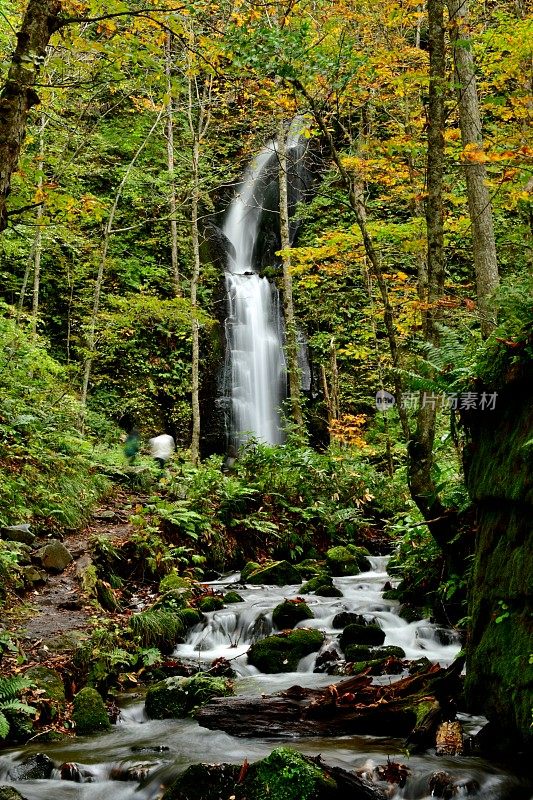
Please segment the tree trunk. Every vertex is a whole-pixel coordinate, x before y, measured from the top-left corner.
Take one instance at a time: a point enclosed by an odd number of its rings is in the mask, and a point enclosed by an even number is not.
[[[167,136],[167,164],[169,177],[170,191],[169,203],[170,211],[171,254],[172,276],[175,296],[180,298],[182,294],[178,258],[178,244],[177,221],[176,217],[177,209],[175,176],[174,141],[174,115],[172,93],[171,68],[172,62],[172,34],[168,31],[165,46],[165,68],[167,83],[167,95],[168,93],[166,130]]]
[[[469,211],[472,229],[473,251],[478,303],[482,337],[489,337],[496,324],[495,310],[491,308],[490,300],[499,284],[497,257],[490,195],[486,183],[487,176],[485,163],[465,160],[464,166],[466,179]],[[468,31],[468,0],[447,0],[450,20],[450,33],[455,67],[458,101],[460,128],[463,148],[474,147],[473,153],[483,151],[482,126],[471,43]]]
[[[198,215],[199,193],[199,157],[200,147],[198,138],[195,133],[193,142],[192,163],[192,183],[191,228],[193,259],[193,272],[191,278],[190,292],[192,337],[192,363],[191,367],[192,419],[191,460],[193,464],[198,464],[200,451],[200,437],[201,425],[199,401],[199,326],[197,316],[197,290],[200,272],[200,261]]]
[[[280,229],[282,256],[284,313],[285,320],[286,342],[287,366],[292,414],[294,421],[301,430],[304,426],[300,389],[301,384],[300,371],[298,363],[298,344],[293,302],[290,252],[289,221],[287,180],[288,178],[286,144],[286,135],[283,120],[280,120],[278,128],[277,145],[279,161],[279,193]]]
[[[39,306],[40,274],[42,247],[42,233],[43,199],[42,195],[43,185],[44,157],[44,132],[46,125],[46,118],[42,113],[39,131],[39,141],[38,180],[37,189],[40,203],[37,208],[36,231],[34,245],[34,273],[33,286],[32,309],[32,333],[33,339],[35,342],[37,331],[37,325]]]
[[[28,115],[31,108],[39,103],[39,97],[33,88],[45,57],[46,48],[52,35],[59,28],[57,17],[61,10],[61,0],[29,0],[20,30],[17,34],[17,44],[8,70],[7,79],[0,94],[0,232],[6,229],[8,222],[7,199],[10,192],[12,175],[17,170],[20,150],[25,134]]]

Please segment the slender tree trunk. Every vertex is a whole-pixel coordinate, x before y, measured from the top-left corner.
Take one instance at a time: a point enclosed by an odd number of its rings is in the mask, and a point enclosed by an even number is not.
[[[28,114],[32,107],[39,103],[39,98],[33,87],[45,58],[46,48],[52,35],[59,28],[57,17],[61,10],[61,2],[57,0],[29,0],[20,30],[17,35],[17,44],[8,71],[6,81],[0,93],[0,232],[6,228],[8,223],[7,199],[10,192],[12,175],[17,169],[21,146],[25,135]]]
[[[298,343],[293,300],[290,252],[288,193],[287,181],[288,177],[286,143],[286,133],[281,119],[278,126],[277,144],[279,163],[279,169],[278,174],[279,188],[280,230],[282,257],[284,313],[285,321],[287,365],[291,406],[293,418],[298,427],[303,429],[304,423],[302,409],[300,388],[301,384],[300,371],[298,363]]]
[[[199,400],[199,327],[197,315],[197,290],[200,273],[200,257],[198,219],[199,193],[199,159],[200,147],[198,138],[195,134],[193,143],[192,162],[192,185],[191,228],[193,259],[193,270],[191,278],[190,294],[192,329],[192,363],[191,367],[192,419],[191,460],[193,464],[198,464],[200,453],[200,440],[201,424]]]
[[[170,190],[169,205],[170,209],[171,259],[174,294],[178,297],[182,296],[181,279],[179,272],[177,219],[176,218],[177,208],[175,174],[174,141],[174,110],[173,106],[171,73],[172,61],[172,34],[168,31],[165,44],[165,67],[168,99],[167,106],[166,136],[167,140],[167,163],[169,178]]]
[[[110,238],[113,230],[114,220],[123,189],[137,160],[159,122],[164,111],[161,111],[153,125],[131,160],[118,187],[110,213],[104,228],[103,235],[102,251],[95,283],[93,295],[93,304],[87,337],[87,355],[85,363],[81,395],[82,406],[86,405],[91,372],[95,353],[96,327],[100,304],[100,300],[104,277]]]
[[[482,337],[488,337],[496,325],[495,311],[491,307],[490,301],[499,283],[497,256],[490,196],[486,183],[487,175],[485,163],[466,160],[464,165],[466,178],[469,211],[472,229],[473,251],[478,303]],[[475,151],[483,151],[482,125],[476,81],[474,60],[468,28],[469,0],[447,0],[450,20],[450,36],[453,49],[458,99],[460,128],[463,148],[473,147]]]
[[[42,192],[43,188],[44,154],[44,132],[46,125],[46,118],[42,113],[39,131],[38,182],[37,187],[40,203],[37,208],[36,231],[34,245],[34,265],[33,286],[32,309],[32,335],[35,342],[37,331],[37,326],[39,307],[40,275],[42,248],[42,235],[43,201]]]

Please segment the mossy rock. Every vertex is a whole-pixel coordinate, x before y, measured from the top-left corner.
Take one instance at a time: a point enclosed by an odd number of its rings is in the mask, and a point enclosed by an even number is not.
[[[302,578],[311,579],[317,575],[324,571],[325,566],[324,561],[320,561],[315,559],[307,559],[295,565],[296,570],[297,570]]]
[[[293,565],[286,561],[281,560],[267,564],[252,572],[247,578],[247,582],[253,585],[275,585],[280,586],[296,584],[300,583],[300,575]]]
[[[344,629],[340,637],[340,645],[343,651],[347,645],[355,644],[359,645],[378,646],[382,645],[385,639],[385,633],[378,625],[372,624],[363,625],[359,624],[351,624]]]
[[[326,586],[333,586],[333,582],[331,576],[324,572],[317,573],[317,575],[306,582],[301,586],[299,591],[302,593],[307,594],[316,592],[317,589]]]
[[[190,579],[180,576],[175,569],[173,570],[162,578],[159,584],[159,592],[162,593],[173,590],[179,590],[187,600],[192,595],[192,584]]]
[[[315,590],[314,594],[321,597],[333,597],[340,598],[344,596],[341,590],[334,586],[329,584],[327,585],[321,585]]]
[[[224,604],[232,604],[242,602],[244,602],[244,598],[239,594],[235,591],[228,591],[224,596]]]
[[[349,672],[352,675],[360,674],[370,668],[370,675],[379,675],[384,674],[384,670],[386,662],[386,659],[369,659],[371,660],[357,661],[350,663]]]
[[[366,621],[363,616],[354,612],[343,611],[336,614],[332,622],[332,627],[336,629],[343,629],[351,624],[361,624],[366,625]]]
[[[15,789],[11,787],[7,786],[0,786],[0,800],[25,800],[24,796]]]
[[[33,666],[24,672],[24,677],[29,678],[38,690],[44,690],[46,697],[51,700],[57,703],[63,703],[65,700],[65,693],[63,681],[60,673],[53,669],[42,666]]]
[[[146,695],[145,708],[146,714],[153,719],[179,718],[184,717],[191,713],[195,708],[204,704],[214,697],[221,697],[233,694],[233,684],[228,680],[222,677],[214,677],[199,673],[189,678],[177,677],[170,677],[150,687]]]
[[[243,783],[243,791],[241,796],[245,796],[249,800],[318,800],[322,798],[335,796],[337,785],[335,781],[325,773],[322,769],[300,753],[286,747],[279,747],[274,750],[264,759],[250,766]]]
[[[394,646],[376,647],[372,652],[372,657],[376,659],[385,658],[389,658],[391,657],[401,659],[405,659],[406,655],[402,647]]]
[[[76,732],[83,735],[109,730],[111,725],[103,700],[99,693],[94,689],[90,687],[85,687],[74,697],[72,717],[76,725]]]
[[[178,612],[179,617],[183,624],[187,628],[191,628],[204,621],[204,616],[199,610],[191,608],[184,608]]]
[[[264,673],[271,674],[282,672],[290,672],[296,670],[300,659],[320,649],[324,641],[324,636],[319,630],[303,629],[297,629],[290,632],[267,637],[253,644],[248,651],[248,662]]]
[[[367,571],[371,569],[371,565],[368,556],[370,555],[366,548],[348,545],[334,547],[329,549],[326,554],[326,563],[330,572],[334,576],[353,576],[357,575],[362,571]]]
[[[168,787],[163,795],[162,800],[213,800],[233,796],[241,769],[241,765],[219,764],[194,764],[189,767]]]
[[[97,579],[95,587],[97,600],[101,607],[106,611],[115,612],[120,609],[120,604],[117,599],[112,588],[107,582]]]
[[[294,628],[297,623],[307,619],[314,618],[314,615],[308,605],[302,601],[292,600],[286,600],[274,608],[272,618],[274,623],[279,629]]]
[[[363,645],[349,644],[351,645],[346,645],[343,652],[347,661],[352,662],[360,662],[370,660],[372,659],[372,648]]]
[[[200,599],[198,603],[198,608],[201,612],[206,613],[221,610],[224,606],[224,598],[214,595],[209,595]]]
[[[261,565],[257,562],[249,561],[244,567],[241,572],[240,577],[240,582],[246,582],[251,574],[257,570],[261,569]]]

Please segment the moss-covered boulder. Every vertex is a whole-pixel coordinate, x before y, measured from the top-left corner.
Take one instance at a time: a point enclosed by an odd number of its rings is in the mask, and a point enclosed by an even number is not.
[[[314,594],[321,597],[336,597],[338,598],[343,597],[342,591],[336,587],[328,584],[329,585],[321,585],[315,590]]]
[[[300,583],[300,575],[293,565],[286,561],[281,561],[271,562],[262,566],[254,571],[246,578],[247,582],[253,585],[275,585],[280,586],[296,584]]]
[[[251,574],[256,571],[261,569],[261,565],[257,562],[250,561],[244,566],[241,572],[240,577],[240,582],[246,582]]]
[[[191,766],[168,787],[163,795],[162,800],[219,800],[219,798],[228,798],[234,795],[236,786],[241,769],[240,765],[220,764],[196,764]]]
[[[348,644],[343,648],[344,655],[347,661],[352,662],[359,662],[373,659],[372,658],[372,648],[364,645]]]
[[[44,691],[47,698],[59,704],[65,702],[65,693],[63,679],[58,671],[42,666],[33,666],[24,672],[24,676],[32,682],[36,689]]]
[[[232,590],[227,592],[224,596],[224,604],[232,604],[242,602],[245,600],[238,592]]]
[[[224,607],[224,600],[222,597],[215,595],[208,595],[200,599],[198,603],[198,608],[201,612],[206,613],[219,610]]]
[[[243,782],[243,795],[249,800],[318,800],[322,798],[337,796],[336,792],[337,786],[335,781],[316,764],[298,752],[286,747],[278,747],[266,758],[251,765]]]
[[[192,596],[193,584],[191,579],[180,576],[177,571],[174,569],[162,578],[159,584],[159,592],[163,594],[169,591],[176,591],[183,595],[187,600]]]
[[[34,553],[34,558],[38,561],[47,572],[56,573],[64,571],[69,564],[73,561],[73,557],[63,543],[58,540],[52,540]]]
[[[301,578],[310,579],[314,577],[318,574],[325,571],[325,566],[324,561],[320,561],[316,559],[307,559],[295,565],[295,567],[300,574]]]
[[[300,659],[320,649],[324,641],[324,636],[320,631],[307,629],[297,629],[290,632],[267,637],[253,644],[248,651],[248,662],[264,673],[270,674],[282,672],[296,671]]]
[[[233,685],[230,680],[220,677],[215,677],[199,673],[189,678],[177,677],[170,677],[150,687],[147,693],[145,703],[145,710],[148,716],[153,719],[180,718],[186,716],[199,706],[204,704],[214,697],[230,696],[233,692]]]
[[[314,618],[314,615],[308,605],[299,598],[294,600],[286,600],[278,605],[274,608],[272,618],[274,623],[278,629],[294,628],[297,623],[307,619]]]
[[[355,644],[359,645],[378,646],[382,645],[385,639],[385,633],[378,625],[372,624],[363,625],[359,624],[351,624],[344,629],[340,637],[340,645],[343,651],[347,645]]]
[[[76,729],[77,733],[84,735],[107,730],[112,727],[102,698],[96,690],[90,687],[85,687],[74,697],[72,717],[76,725]]]
[[[320,572],[302,585],[299,591],[304,594],[314,593],[319,588],[326,586],[333,586],[332,577],[325,572]]]
[[[335,615],[332,622],[332,627],[336,629],[343,629],[351,624],[366,624],[366,620],[362,615],[352,612],[343,611]]]
[[[337,546],[329,549],[326,554],[326,563],[329,570],[333,576],[352,576],[357,575],[361,572],[370,570],[371,566],[368,556],[370,555],[366,548],[350,545],[344,546]]]
[[[406,655],[402,647],[388,645],[390,646],[379,647],[375,648],[372,652],[372,657],[376,659],[385,658],[390,658],[405,659]]]
[[[191,628],[204,621],[204,616],[199,610],[191,608],[185,608],[179,611],[179,617],[183,624],[187,628]]]

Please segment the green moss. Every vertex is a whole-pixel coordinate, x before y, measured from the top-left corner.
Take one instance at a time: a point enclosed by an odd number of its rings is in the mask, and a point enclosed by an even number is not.
[[[112,727],[102,698],[96,690],[90,687],[85,687],[74,697],[72,717],[76,725],[76,729],[77,733],[84,735],[107,730]]]
[[[299,622],[308,619],[314,618],[314,614],[306,603],[299,601],[294,601],[286,600],[274,608],[272,618],[274,623],[279,629],[292,628]]]
[[[323,597],[343,597],[342,591],[336,587],[332,585],[320,585],[315,591],[315,595]]]
[[[324,572],[322,572],[317,575],[302,585],[299,591],[305,594],[313,593],[319,588],[326,586],[333,586],[333,582],[331,576]]]
[[[315,559],[307,559],[294,566],[300,574],[302,578],[310,579],[324,571],[325,563]]]
[[[159,610],[176,611],[181,610],[186,607],[187,601],[182,592],[183,591],[179,590],[171,590],[167,591],[153,603],[150,610]]]
[[[369,554],[365,548],[352,545],[334,547],[329,549],[326,554],[326,562],[330,571],[333,576],[350,576],[357,575],[362,571],[368,571],[371,567],[370,562],[368,558]]]
[[[349,644],[351,645],[346,645],[343,652],[347,661],[356,662],[366,661],[372,659],[372,650],[369,646]]]
[[[57,703],[63,703],[65,700],[65,693],[63,681],[61,675],[55,670],[42,666],[35,666],[28,669],[24,674],[35,686],[39,690],[44,690],[46,697]]]
[[[196,609],[190,608],[186,608],[179,611],[178,615],[183,624],[186,628],[190,628],[202,622],[204,618],[201,612]]]
[[[192,595],[192,585],[190,580],[179,575],[176,570],[173,570],[162,578],[159,584],[159,592],[162,593],[172,590],[183,590],[185,596]]]
[[[247,582],[253,585],[275,585],[282,586],[292,584],[298,584],[300,581],[300,575],[293,565],[286,561],[276,561],[263,566],[249,574],[247,578]]]
[[[188,715],[197,707],[204,704],[214,697],[227,696],[233,694],[233,684],[227,679],[199,673],[189,678],[177,677],[170,677],[150,687],[146,695],[145,708],[147,715],[152,719],[180,718]]]
[[[249,770],[244,783],[244,790],[247,800],[315,800],[328,794],[336,789],[336,783],[330,778],[315,764],[301,754],[286,747],[278,747],[266,758],[252,765]]]
[[[378,646],[383,644],[385,637],[383,630],[377,625],[373,624],[364,625],[358,624],[351,624],[344,629],[340,637],[340,645],[344,652],[346,645],[356,644],[361,645]]]
[[[224,596],[224,603],[227,604],[239,603],[244,601],[243,597],[235,591],[228,591]]]
[[[253,644],[248,651],[248,662],[266,674],[296,671],[299,660],[309,654],[320,649],[324,640],[324,636],[320,631],[307,629],[297,629],[287,634],[283,634],[267,637]]]
[[[202,598],[198,603],[198,607],[200,611],[206,613],[219,610],[224,607],[224,598],[214,595],[209,595]]]
[[[246,582],[251,574],[257,570],[261,569],[261,565],[257,562],[249,561],[241,571],[240,580],[242,582]]]
[[[7,786],[0,786],[0,800],[26,800],[18,791],[11,787]]]

